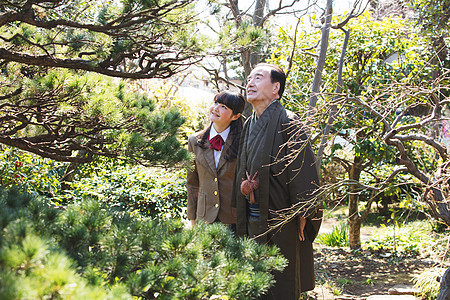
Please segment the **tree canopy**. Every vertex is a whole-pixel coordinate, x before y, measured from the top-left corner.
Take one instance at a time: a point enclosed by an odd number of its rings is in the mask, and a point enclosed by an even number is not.
[[[35,0],[24,1],[18,0],[9,1],[1,0],[0,5],[0,29],[1,33],[0,60],[2,65],[12,62],[43,67],[55,67],[91,71],[106,75],[127,78],[166,78],[195,61],[199,48],[198,41],[191,35],[195,29],[193,25],[195,19],[188,0],[170,1],[137,1],[133,0],[118,2],[114,1],[100,2],[101,1]]]
[[[386,17],[379,20],[367,12],[345,24],[345,28],[350,38],[347,44],[343,42],[344,36],[335,30],[330,33],[329,47],[323,75],[325,84],[321,89],[317,106],[317,114],[311,117],[312,140],[316,142],[323,136],[326,128],[331,124],[329,135],[322,142],[326,149],[322,162],[325,168],[331,169],[340,166],[345,171],[325,184],[323,190],[334,191],[347,189],[342,198],[334,196],[335,201],[349,200],[350,247],[356,248],[360,246],[359,228],[374,201],[380,201],[394,189],[403,189],[402,202],[415,201],[428,204],[432,216],[449,224],[448,203],[443,200],[447,192],[440,181],[445,182],[447,178],[446,171],[448,156],[446,148],[440,141],[438,137],[431,134],[444,118],[440,116],[448,101],[448,69],[443,68],[440,76],[434,77],[433,53],[427,45],[428,40],[412,21],[396,17]],[[319,33],[301,32],[296,36],[299,46],[295,47],[295,39],[280,30],[278,45],[273,51],[271,61],[283,65],[291,54],[292,67],[287,85],[285,101],[288,107],[306,115],[309,87],[316,64],[310,52],[302,49],[314,48],[317,43]],[[413,191],[419,186],[429,194],[419,196]],[[366,200],[367,205],[362,212],[358,200]],[[341,71],[343,79],[340,83],[336,76]],[[342,48],[346,49],[345,56],[339,59]],[[333,23],[339,22],[339,17],[335,17]],[[343,65],[339,70],[340,59]],[[290,52],[289,46],[296,50]]]
[[[128,79],[167,78],[191,65],[199,59],[201,50],[201,35],[195,32],[196,16],[190,2],[185,0],[173,1],[106,1],[58,1],[52,0],[8,1],[0,0],[0,143],[16,147],[49,158],[61,161],[80,163],[92,161],[94,156],[123,157],[144,163],[176,162],[186,158],[187,153],[177,140],[177,129],[185,121],[175,109],[156,110],[152,99],[144,95],[139,95],[127,89],[125,82],[112,81],[97,74]]]
[[[74,74],[70,71],[50,70],[45,74],[33,69],[36,73],[30,78],[24,75],[20,76],[20,85],[19,92],[0,102],[0,142],[24,150],[59,161],[82,163],[92,161],[95,155],[110,157],[125,157],[130,160],[146,163],[150,161],[154,164],[179,161],[186,158],[186,152],[177,140],[177,128],[183,124],[184,120],[176,109],[155,110],[154,101],[145,95],[131,92],[125,84],[119,84],[101,75],[91,74]],[[2,89],[8,89],[3,85]]]

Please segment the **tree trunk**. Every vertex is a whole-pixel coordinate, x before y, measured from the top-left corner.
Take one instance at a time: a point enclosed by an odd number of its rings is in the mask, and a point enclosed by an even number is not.
[[[263,26],[264,10],[264,8],[266,4],[266,0],[257,0],[255,4],[255,10],[253,15],[252,22],[253,26],[262,28]],[[260,57],[259,48],[257,52],[252,52],[250,55],[249,61],[250,65],[251,68],[260,61]],[[245,75],[248,76],[249,72]]]
[[[361,247],[361,240],[360,238],[361,222],[357,215],[356,216],[353,221],[352,218],[349,218],[349,247],[354,250],[356,249],[360,249]]]
[[[337,111],[337,105],[332,105],[328,118],[328,119],[319,147],[317,154],[317,168],[320,175],[320,168],[321,166],[323,153],[328,140],[329,134],[332,126],[334,122]],[[343,80],[342,76],[344,60],[349,38],[351,33],[347,30],[342,29],[345,35],[340,58],[338,66],[338,72],[337,83],[335,91],[336,96],[333,98],[336,99],[342,90]]]
[[[360,232],[361,223],[362,221],[360,216],[358,207],[359,199],[359,194],[355,185],[350,185],[349,190],[349,216],[348,220],[349,226],[349,247],[352,249],[358,249],[361,247]],[[351,168],[349,175],[349,179],[355,182],[359,182],[361,171],[361,157],[355,157],[354,162]]]
[[[438,220],[442,220],[446,225],[450,227],[450,204],[449,200],[446,199],[441,189],[436,187],[432,189],[432,197],[431,201],[427,201],[432,209],[432,213],[435,219]]]
[[[73,162],[68,165],[68,166],[65,171],[65,173],[60,180],[62,190],[70,190],[70,185],[69,183],[73,181],[76,173],[77,168],[79,167],[81,163]],[[82,158],[87,156],[91,158],[92,154],[84,150],[80,150],[77,154],[77,157]]]
[[[432,73],[433,80],[436,80],[442,73],[442,62],[446,60],[447,58],[447,46],[445,42],[444,36],[441,36],[433,39],[432,44],[434,54],[431,60],[431,65],[435,67]]]
[[[317,101],[317,96],[320,91],[322,80],[322,75],[325,63],[329,37],[329,33],[331,25],[332,13],[332,0],[327,0],[327,3],[325,13],[325,20],[324,24],[322,28],[322,33],[320,50],[316,68],[313,81],[311,95],[309,102],[309,107],[308,116],[314,115]]]
[[[246,79],[248,77],[252,69],[255,65],[259,63],[260,57],[259,50],[255,52],[256,51],[245,50],[241,55],[242,62],[244,69]],[[264,8],[266,4],[266,0],[256,0],[255,3],[255,8],[252,19],[252,25],[256,27],[262,27],[263,25],[262,21],[264,17]],[[250,116],[252,112],[252,107],[247,101],[244,109],[243,114],[246,117]]]
[[[449,201],[445,197],[439,185],[434,185],[432,200],[435,203],[429,203],[432,207],[434,216],[437,220],[441,219],[450,227],[450,214],[449,207],[450,209]],[[433,39],[432,46],[435,54],[431,60],[431,64],[435,67],[432,73],[433,81],[435,83],[442,74],[443,65],[442,64],[447,58],[448,49],[443,36]],[[435,117],[436,121],[433,127],[433,137],[436,141],[440,139],[440,128],[442,124],[441,119],[441,110],[439,109]],[[435,105],[440,105],[440,103],[445,94],[444,88],[442,88],[437,90],[437,97]],[[438,153],[436,153],[435,160],[439,159]],[[433,209],[434,206],[436,210]]]

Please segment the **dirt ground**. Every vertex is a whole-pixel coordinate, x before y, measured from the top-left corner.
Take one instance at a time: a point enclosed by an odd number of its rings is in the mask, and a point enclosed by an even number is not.
[[[416,258],[408,258],[396,259],[390,256],[389,258],[362,252],[352,253],[349,248],[334,248],[321,245],[316,242],[314,243],[315,253],[316,288],[308,293],[310,299],[322,300],[343,299],[361,300],[373,295],[388,295],[388,290],[396,285],[403,285],[414,286],[413,277],[438,264],[437,262],[429,258],[424,259]],[[337,224],[337,220],[332,218],[324,221],[320,233],[331,230],[333,224]],[[375,228],[371,227],[363,227],[361,233],[361,240],[363,241],[368,239]]]
[[[396,285],[406,285],[413,286],[413,277],[436,265],[432,260],[418,259],[414,259],[388,260],[384,258],[371,257],[363,253],[357,254],[351,253],[350,249],[345,249],[325,247],[315,244],[316,286],[315,290],[309,294],[315,299],[356,299],[364,299],[371,295],[387,295],[389,289]]]

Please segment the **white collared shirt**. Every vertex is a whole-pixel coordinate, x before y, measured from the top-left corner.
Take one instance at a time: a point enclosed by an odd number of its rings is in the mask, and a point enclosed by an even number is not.
[[[220,133],[217,133],[217,132],[212,124],[211,127],[209,135],[209,139],[211,139],[217,135],[220,135],[225,143],[230,131],[230,126],[226,129]],[[218,167],[218,165],[222,151],[222,150],[220,151],[214,150],[214,156],[216,168]],[[222,148],[223,150],[223,147]]]

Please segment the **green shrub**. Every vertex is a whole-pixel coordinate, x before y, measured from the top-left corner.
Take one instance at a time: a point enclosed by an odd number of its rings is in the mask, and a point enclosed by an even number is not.
[[[111,290],[104,286],[98,285],[89,285],[87,280],[78,274],[76,267],[68,256],[60,251],[53,248],[48,240],[44,240],[31,233],[27,233],[18,243],[6,244],[0,248],[0,270],[1,274],[0,285],[0,298],[5,300],[10,299],[132,299],[124,285],[118,284]]]
[[[439,293],[440,289],[440,283],[436,280],[438,276],[442,276],[446,269],[444,268],[437,268],[437,267],[425,271],[418,275],[414,275],[413,282],[414,280],[414,286],[419,292],[421,299],[435,299]]]
[[[86,299],[131,299],[131,295],[127,291],[122,284],[118,284],[111,288],[101,285],[89,285],[87,279],[82,277],[72,259],[67,255],[63,249],[54,244],[55,238],[49,233],[55,231],[58,218],[61,212],[54,208],[50,207],[29,194],[23,193],[15,187],[8,191],[0,190],[0,299]],[[41,237],[39,232],[44,232]]]
[[[153,219],[129,212],[113,210],[102,202],[90,200],[68,205],[66,210],[49,206],[47,199],[33,197],[14,188],[10,190],[0,189],[0,272],[0,299],[15,299],[21,297],[20,284],[27,284],[26,295],[38,298],[65,297],[67,291],[76,286],[82,290],[72,291],[67,297],[76,298],[77,293],[91,293],[100,295],[85,297],[91,299],[120,298],[129,295],[146,299],[206,299],[216,297],[227,297],[231,299],[249,299],[256,298],[266,291],[273,282],[272,270],[282,270],[287,263],[277,248],[258,244],[252,240],[235,238],[229,229],[221,224],[200,224],[187,231],[180,219],[161,220]]]
[[[20,185],[34,195],[46,196],[57,205],[65,205],[90,199],[94,199],[103,203],[116,210],[137,211],[146,216],[173,218],[178,218],[186,215],[187,196],[186,185],[186,173],[184,169],[175,170],[160,168],[153,168],[133,167],[120,160],[105,158],[100,158],[94,163],[81,165],[73,182],[67,183],[71,190],[62,190],[60,179],[63,177],[67,164],[45,159],[23,151],[2,146],[0,150],[0,186],[9,187],[16,185]]]
[[[427,247],[434,244],[434,238],[430,235],[431,229],[430,224],[425,221],[415,221],[403,225],[397,222],[390,226],[381,225],[381,228],[377,230],[369,240],[363,243],[362,248],[370,250],[380,253],[384,253],[393,254],[397,256],[414,256],[418,255],[423,247]]]
[[[186,174],[185,170],[171,171],[164,169],[145,169],[136,167],[132,168],[127,166],[120,166],[110,170],[106,169],[101,172],[90,177],[82,178],[71,183],[71,190],[66,191],[59,197],[58,202],[62,204],[81,202],[87,199],[91,199],[103,203],[112,209],[120,211],[137,211],[145,216],[172,218],[179,218],[185,215],[185,211],[187,203],[186,178]]]
[[[14,185],[23,185],[30,193],[48,196],[52,196],[57,194],[61,191],[61,186],[59,181],[65,169],[65,164],[46,159],[17,149],[0,145],[0,185],[6,187],[10,187]]]
[[[331,231],[332,232],[319,234],[317,238],[320,243],[328,246],[335,247],[344,247],[349,245],[348,236],[348,226],[345,222],[340,222],[338,226],[333,226]]]

